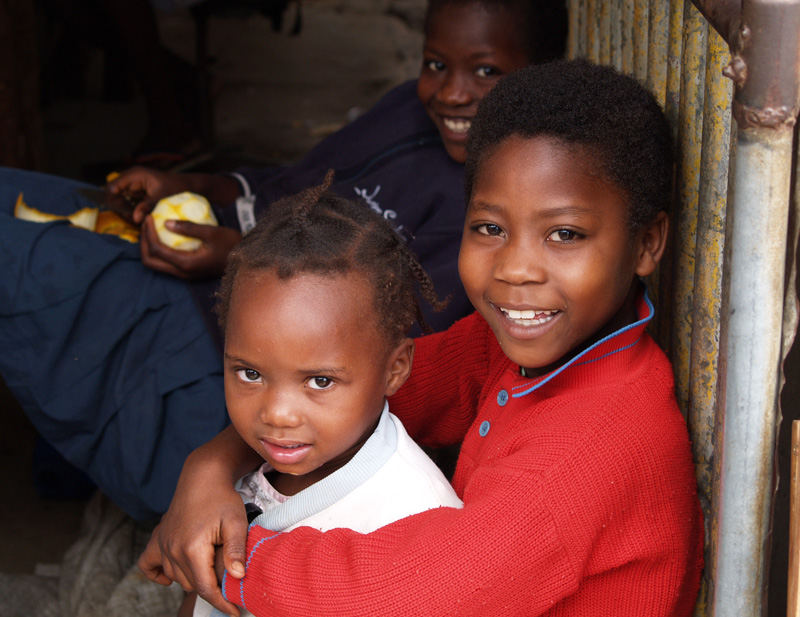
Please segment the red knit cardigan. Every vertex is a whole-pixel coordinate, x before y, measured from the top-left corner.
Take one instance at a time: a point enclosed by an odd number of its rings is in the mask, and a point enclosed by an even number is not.
[[[649,617],[691,615],[702,569],[703,529],[686,426],[674,400],[672,371],[668,360],[643,329],[653,309],[643,298],[638,305],[642,320],[597,343],[543,379],[524,378],[502,352],[486,323],[477,313],[462,320],[447,331],[418,339],[412,379],[389,403],[414,437],[430,446],[463,442],[452,484],[464,503],[463,510],[442,508],[415,515],[365,535],[343,529],[321,532],[304,527],[282,534],[253,526],[248,535],[246,575],[241,582],[226,575],[223,584],[226,598],[260,616],[375,616],[514,615]]]

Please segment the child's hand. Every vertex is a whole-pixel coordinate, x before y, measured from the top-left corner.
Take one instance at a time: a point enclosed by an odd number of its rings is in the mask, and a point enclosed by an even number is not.
[[[216,547],[215,554],[215,563],[214,567],[218,583],[221,585],[224,574],[226,569],[225,564],[224,556],[224,552],[221,547]]]
[[[241,238],[240,232],[230,228],[196,224],[186,221],[167,221],[166,225],[169,230],[184,235],[199,238],[203,244],[198,250],[186,251],[173,249],[163,244],[159,239],[152,220],[149,216],[142,225],[140,239],[140,248],[142,263],[149,268],[183,279],[194,279],[218,277],[222,274],[229,253]]]
[[[230,472],[216,466],[205,457],[202,449],[190,455],[185,464],[169,509],[155,529],[145,550],[138,561],[139,567],[149,579],[165,585],[176,580],[185,591],[195,591],[215,607],[229,615],[239,615],[239,610],[222,596],[215,569],[215,552],[221,554],[221,566],[228,571],[228,575],[237,578],[244,576],[245,549],[248,525],[244,506],[241,498],[233,488]]]
[[[229,615],[239,615],[238,608],[224,599],[218,582],[226,568],[230,577],[241,578],[244,574],[244,550],[247,526],[243,513],[241,498],[234,493],[237,502],[235,510],[222,515],[212,528],[193,515],[193,525],[181,525],[176,514],[172,516],[174,501],[168,513],[155,529],[145,550],[138,560],[138,566],[150,580],[166,586],[175,580],[186,592],[195,591],[216,608]],[[236,513],[242,515],[243,532],[239,530]],[[223,544],[218,549],[214,546],[218,544]]]

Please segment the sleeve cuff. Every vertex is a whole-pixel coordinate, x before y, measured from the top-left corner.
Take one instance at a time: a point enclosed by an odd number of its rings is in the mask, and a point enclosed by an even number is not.
[[[245,564],[245,575],[241,580],[228,575],[227,568],[223,574],[221,585],[222,595],[228,601],[247,610],[244,597],[244,583],[247,577],[250,564],[260,547],[267,541],[279,536],[281,533],[258,527],[258,534],[248,533],[247,552],[247,556]],[[263,535],[256,540],[253,536],[255,535]]]

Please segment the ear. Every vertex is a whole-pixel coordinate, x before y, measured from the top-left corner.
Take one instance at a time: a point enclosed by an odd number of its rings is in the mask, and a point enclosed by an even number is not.
[[[639,232],[640,236],[637,242],[637,259],[635,273],[641,277],[645,277],[649,275],[654,271],[664,252],[668,233],[669,221],[666,212],[660,211],[652,222]]]
[[[410,338],[404,338],[394,349],[391,353],[387,361],[386,385],[385,396],[391,396],[404,384],[410,374],[413,362],[414,346],[414,341]]]

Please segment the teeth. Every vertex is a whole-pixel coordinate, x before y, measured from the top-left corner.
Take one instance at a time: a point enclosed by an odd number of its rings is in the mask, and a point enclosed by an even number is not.
[[[274,445],[281,448],[286,449],[294,449],[302,447],[304,444],[300,443],[292,444],[285,444],[275,443]]]
[[[467,133],[472,123],[468,120],[443,118],[443,123],[447,129],[453,132],[460,133]]]
[[[523,311],[510,309],[500,308],[501,312],[510,319],[518,322],[522,325],[540,325],[545,323],[552,319],[553,315],[559,311],[553,310],[541,310],[537,311],[531,310],[525,310]]]

